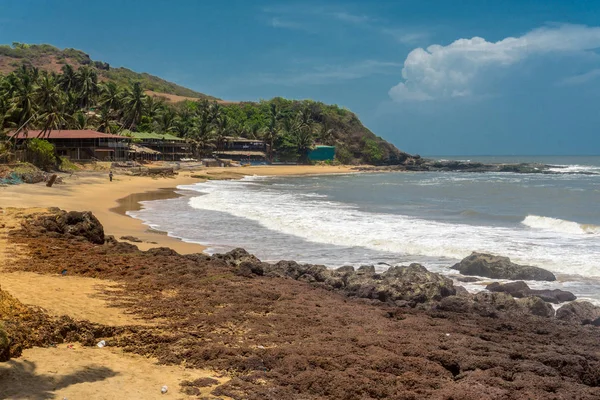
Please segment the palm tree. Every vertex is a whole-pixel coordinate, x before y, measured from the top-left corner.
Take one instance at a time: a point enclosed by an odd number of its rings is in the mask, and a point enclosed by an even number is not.
[[[128,129],[134,129],[139,123],[143,113],[146,96],[143,90],[140,82],[134,82],[131,87],[125,90],[123,97],[124,119],[124,126]]]
[[[35,100],[39,108],[39,113],[37,117],[37,121],[40,125],[42,129],[39,135],[43,136],[48,133],[53,129],[59,129],[66,125],[66,119],[64,111],[64,94],[61,90],[59,84],[55,75],[44,72],[39,80],[39,84],[36,88],[35,95]]]
[[[307,107],[298,112],[296,117],[295,128],[292,134],[292,141],[294,144],[298,157],[299,162],[304,163],[308,162],[308,155],[314,143],[314,122],[312,119],[312,113]]]
[[[279,133],[279,119],[281,118],[281,114],[276,104],[272,102],[270,105],[268,118],[268,123],[263,135],[263,139],[269,143],[269,162],[272,163],[273,159],[273,149],[274,143]]]
[[[35,82],[37,78],[38,72],[35,68],[28,68],[23,65],[20,69],[11,74],[7,77],[8,95],[10,97],[11,109],[16,123],[20,129],[27,129],[33,122],[36,111],[35,96],[37,87]]]
[[[97,74],[95,69],[87,65],[81,67],[76,74],[76,86],[79,102],[81,108],[87,109],[91,106],[99,91]]]
[[[258,139],[262,136],[264,131],[265,131],[259,122],[253,121],[255,122],[247,122],[245,126],[245,132],[247,133],[247,137],[251,139]]]
[[[331,145],[333,144],[334,134],[334,130],[330,128],[329,127],[326,121],[325,121],[320,125],[319,130],[317,134],[318,134],[319,141],[323,144],[327,145]]]
[[[93,118],[80,110],[75,113],[71,119],[70,125],[73,129],[82,130],[89,129],[93,127]]]
[[[226,114],[222,114],[216,119],[214,134],[214,138],[216,142],[216,146],[217,150],[221,150],[224,139],[231,134],[231,127],[230,118]]]
[[[116,132],[118,129],[117,121],[113,117],[113,113],[107,105],[103,105],[100,109],[100,113],[98,115],[98,124],[96,128],[99,132],[109,133],[110,134]]]
[[[158,115],[155,119],[157,130],[158,132],[163,133],[171,132],[176,130],[176,121],[177,115],[174,110],[169,107],[165,107]]]
[[[121,107],[121,98],[122,94],[118,86],[113,82],[111,81],[104,84],[101,84],[99,90],[100,94],[99,105],[102,107],[106,107],[110,111],[115,110],[119,110]]]
[[[65,92],[69,92],[75,89],[77,83],[77,79],[75,71],[71,65],[65,63],[61,69],[62,73],[59,78],[59,82],[61,89]]]

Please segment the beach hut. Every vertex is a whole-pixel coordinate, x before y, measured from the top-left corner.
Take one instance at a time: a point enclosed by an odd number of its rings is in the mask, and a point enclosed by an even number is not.
[[[26,141],[35,138],[39,138],[47,141],[54,145],[58,155],[63,156],[75,161],[91,161],[95,160],[104,161],[126,161],[128,156],[130,137],[108,134],[91,130],[53,130],[44,132],[39,130],[31,130],[9,134],[10,137],[15,140],[17,147],[23,147]]]

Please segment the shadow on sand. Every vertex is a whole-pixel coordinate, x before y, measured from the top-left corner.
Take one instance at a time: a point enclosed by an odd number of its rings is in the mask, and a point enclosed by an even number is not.
[[[36,364],[29,361],[10,360],[8,362],[0,364],[0,399],[23,399],[40,400],[51,399],[55,397],[54,392],[75,384],[95,382],[100,381],[116,376],[118,373],[109,368],[91,365],[67,375],[40,375],[36,374]]]

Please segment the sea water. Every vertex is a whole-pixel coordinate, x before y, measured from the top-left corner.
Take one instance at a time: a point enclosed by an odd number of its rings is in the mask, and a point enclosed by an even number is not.
[[[449,267],[475,250],[510,257],[514,262],[547,268],[557,275],[558,281],[550,283],[528,282],[533,288],[561,288],[600,305],[600,157],[462,157],[471,161],[494,162],[538,162],[552,164],[555,174],[476,173],[428,172],[357,174],[293,177],[248,177],[240,181],[214,181],[179,187],[183,197],[144,203],[144,209],[129,213],[155,228],[167,231],[169,235],[208,246],[210,252],[224,252],[236,247],[243,247],[265,261],[292,260],[331,266],[374,264],[381,271],[390,266],[419,262],[431,270],[454,278],[458,273]],[[488,279],[481,283],[467,284],[470,291],[483,290]]]

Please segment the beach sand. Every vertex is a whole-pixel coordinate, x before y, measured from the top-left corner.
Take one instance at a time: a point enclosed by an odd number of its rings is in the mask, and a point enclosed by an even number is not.
[[[184,395],[179,391],[181,381],[209,377],[223,383],[229,380],[207,370],[189,369],[179,366],[156,365],[156,360],[124,352],[120,349],[108,347],[101,348],[93,347],[83,347],[77,343],[72,344],[60,344],[53,348],[34,348],[25,350],[21,357],[0,364],[0,399],[83,399],[104,400],[131,399],[198,398]],[[201,395],[208,395],[213,388],[207,386]],[[161,394],[162,385],[167,385],[167,394]]]

